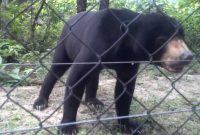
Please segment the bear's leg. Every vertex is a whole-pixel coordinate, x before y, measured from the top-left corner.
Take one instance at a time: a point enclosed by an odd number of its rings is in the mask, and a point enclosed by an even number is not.
[[[98,68],[99,64],[94,65],[92,64],[73,64],[70,73],[68,77],[66,89],[65,93],[64,104],[64,108],[63,117],[61,123],[69,123],[76,122],[76,117],[78,108],[82,99],[82,98],[84,91],[85,85],[86,85],[88,80],[93,73],[97,71],[97,66]],[[65,125],[60,128],[62,134],[75,134],[77,131],[76,125]],[[89,53],[85,53],[83,50],[83,55],[81,54],[76,58],[75,63],[78,62],[78,63],[87,61],[88,62],[93,61],[94,56],[89,56]]]
[[[38,110],[42,110],[46,108],[48,105],[48,101],[50,93],[51,93],[54,86],[57,81],[65,72],[70,66],[71,65],[56,65],[52,64],[50,69],[44,80],[42,87],[40,91],[39,97],[35,100],[33,107]],[[64,46],[65,45],[61,44],[56,48],[52,63],[70,63],[70,61],[65,51]]]
[[[101,109],[104,105],[99,99],[98,100],[96,96],[97,94],[98,87],[99,81],[99,76],[100,72],[97,72],[91,76],[88,81],[86,85],[85,100],[86,104],[92,107],[93,110],[93,106],[95,109]]]
[[[117,72],[117,79],[115,91],[116,112],[118,117],[123,116],[128,116],[132,99],[135,86],[136,76],[138,68],[138,65],[135,65],[127,69],[115,71]],[[118,121],[120,125],[121,130],[124,132],[130,133],[134,135],[138,135],[140,131],[135,131],[136,128],[137,130],[138,124],[136,123],[131,122],[128,118],[124,118],[122,119],[118,119]]]

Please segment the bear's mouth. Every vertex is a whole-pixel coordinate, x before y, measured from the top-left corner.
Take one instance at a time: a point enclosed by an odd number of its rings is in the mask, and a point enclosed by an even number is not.
[[[179,73],[182,72],[182,71],[184,67],[183,65],[165,65],[164,68],[171,72],[175,73]]]
[[[183,68],[187,65],[180,63],[169,63],[162,62],[155,64],[158,65],[163,68],[170,72],[174,73],[178,73],[182,72]]]

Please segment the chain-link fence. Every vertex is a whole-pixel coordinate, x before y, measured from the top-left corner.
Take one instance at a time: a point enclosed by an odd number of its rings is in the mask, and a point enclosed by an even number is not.
[[[98,2],[88,1],[88,10],[68,19],[75,14],[73,7],[69,4],[75,4],[74,1],[67,1],[63,6],[60,2],[32,0],[32,1],[2,1],[2,9],[3,16],[1,20],[1,48],[4,52],[1,57],[0,72],[1,81],[0,92],[0,134],[39,134],[37,135],[56,134],[118,134],[159,135],[200,135],[200,99],[199,84],[200,78],[198,73],[199,65],[199,38],[198,27],[194,26],[189,23],[191,18],[199,18],[198,13],[200,8],[199,3],[191,0],[191,4],[195,5],[190,12],[178,20],[168,16],[163,6],[164,2],[150,1],[145,3],[141,1],[129,1],[123,2],[110,1],[110,6],[119,6],[120,4],[133,10],[137,10],[138,14],[126,9],[115,10],[117,9],[107,8],[97,12],[99,4]],[[61,31],[61,35],[55,47],[51,47],[57,40]],[[12,11],[12,18],[8,18],[9,14],[6,10]],[[23,54],[19,59],[15,58],[20,55],[19,53]],[[23,71],[24,77],[18,76]],[[192,55],[187,46],[193,51]],[[4,64],[2,58],[7,59]],[[184,34],[182,26],[186,29]],[[63,31],[61,26],[65,25]],[[8,63],[15,61],[19,63]],[[167,71],[176,72],[178,73],[171,73]],[[53,55],[53,61],[51,61]]]

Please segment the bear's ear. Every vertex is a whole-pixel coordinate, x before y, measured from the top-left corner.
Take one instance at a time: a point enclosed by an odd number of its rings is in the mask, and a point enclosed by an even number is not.
[[[155,40],[157,46],[162,46],[168,39],[167,38],[163,36],[158,36],[160,37],[156,38],[156,42]]]
[[[130,21],[126,20],[125,22],[124,20],[122,24],[121,22],[120,29],[123,33],[124,32],[128,29],[127,25],[128,25]]]
[[[170,20],[169,20],[172,25],[176,28],[177,28],[182,24],[174,18],[172,17],[170,17]]]

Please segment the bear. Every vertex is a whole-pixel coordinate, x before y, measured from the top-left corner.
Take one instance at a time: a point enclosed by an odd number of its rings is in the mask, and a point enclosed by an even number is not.
[[[90,101],[95,104],[103,104],[96,97],[96,93],[98,88],[99,74],[102,69],[111,69],[116,72],[115,103],[116,113],[117,117],[128,116],[133,95],[139,67],[142,62],[146,62],[163,68],[171,72],[176,73],[181,72],[186,65],[188,65],[193,58],[193,54],[186,44],[184,30],[180,22],[174,18],[162,13],[157,12],[145,14],[132,11],[128,9],[107,9],[96,12],[94,11],[86,12],[82,12],[74,16],[65,24],[56,48],[53,59],[53,63],[69,63],[65,65],[60,65],[52,64],[50,70],[46,76],[39,95],[33,106],[36,109],[42,110],[47,107],[49,96],[55,83],[65,72],[70,67],[70,72],[66,84],[64,99],[64,108],[63,117],[61,123],[68,123],[75,122],[77,113],[85,89],[86,97],[85,101]],[[140,131],[134,131],[138,125],[137,123],[133,122],[128,118],[119,118],[118,121],[120,128],[125,129],[124,132],[137,135]],[[61,134],[74,134],[78,132],[76,125],[65,125],[60,128]]]

